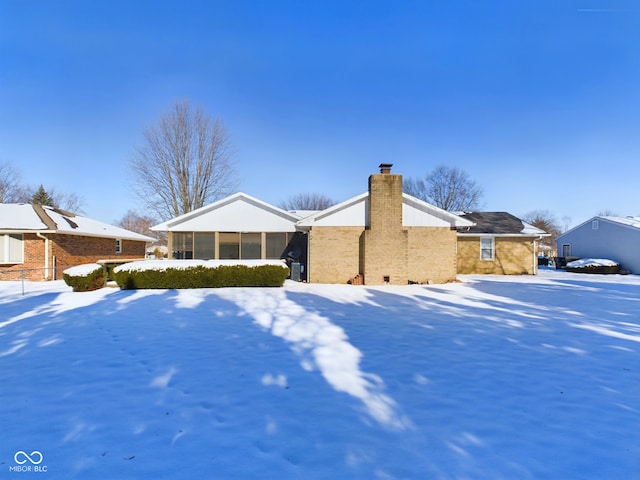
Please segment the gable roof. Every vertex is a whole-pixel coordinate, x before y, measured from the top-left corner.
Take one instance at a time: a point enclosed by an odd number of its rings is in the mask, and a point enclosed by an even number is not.
[[[329,226],[353,226],[364,227],[368,226],[369,216],[369,192],[365,192],[345,201],[311,215],[297,222],[298,227]],[[429,226],[464,227],[473,225],[473,222],[439,208],[403,192],[403,204],[402,208],[403,226]]]
[[[628,228],[640,231],[640,217],[629,216],[625,217],[613,216],[594,216],[582,223],[570,229],[558,236],[558,240],[567,235],[579,229],[595,220],[600,220],[614,224],[615,224],[623,228]]]
[[[239,192],[180,216],[151,227],[152,231],[167,231],[210,232],[214,231],[227,232],[295,232],[295,223],[302,217],[279,208],[243,193]]]
[[[459,215],[475,223],[474,226],[459,229],[459,234],[478,235],[478,234],[512,236],[549,236],[549,234],[542,230],[537,228],[506,212],[464,212]]]
[[[33,204],[8,204],[0,203],[0,232],[17,233],[52,233],[129,240],[149,242],[154,242],[156,239],[92,219],[61,210],[53,207]]]

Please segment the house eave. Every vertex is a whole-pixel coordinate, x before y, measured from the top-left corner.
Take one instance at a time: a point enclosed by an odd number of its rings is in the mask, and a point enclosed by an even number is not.
[[[479,232],[473,233],[461,232],[456,233],[458,236],[467,237],[490,236],[493,237],[510,237],[527,238],[531,238],[550,237],[551,235],[547,233],[541,234],[531,234],[509,233],[501,233],[501,234],[486,232]]]

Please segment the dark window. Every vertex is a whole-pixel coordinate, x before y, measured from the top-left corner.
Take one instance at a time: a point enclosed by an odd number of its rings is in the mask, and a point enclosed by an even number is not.
[[[193,232],[176,232],[172,236],[173,259],[193,259]]]
[[[240,259],[240,233],[231,233],[223,232],[219,234],[219,259]]]
[[[215,258],[215,233],[194,233],[194,257],[192,257],[196,259],[209,260]]]

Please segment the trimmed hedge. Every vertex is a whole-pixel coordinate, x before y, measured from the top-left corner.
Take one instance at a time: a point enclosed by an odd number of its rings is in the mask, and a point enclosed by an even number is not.
[[[565,270],[568,272],[578,273],[597,274],[615,274],[619,273],[620,265],[588,265],[584,266],[574,267],[567,266]]]
[[[201,288],[238,287],[281,287],[289,274],[287,266],[271,265],[248,266],[239,264],[240,265],[222,265],[213,267],[198,265],[185,268],[175,268],[171,267],[161,270],[152,269],[144,270],[117,268],[113,270],[113,278],[121,289],[178,289]]]
[[[80,266],[80,267],[68,269],[63,272],[63,279],[68,286],[71,286],[74,292],[84,292],[96,290],[104,287],[106,283],[105,270],[101,266],[96,264],[95,269],[91,269],[92,265]]]

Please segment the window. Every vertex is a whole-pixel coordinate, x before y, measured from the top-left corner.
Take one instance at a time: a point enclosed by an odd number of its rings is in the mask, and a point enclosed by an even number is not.
[[[563,257],[567,257],[571,256],[571,244],[563,244],[562,247],[562,255]]]
[[[233,233],[221,232],[219,235],[219,259],[240,259],[240,233]]]
[[[206,260],[215,259],[215,234],[211,232],[212,233],[194,233],[194,258],[199,259]]]
[[[207,260],[216,258],[225,260],[250,259],[259,259],[263,258],[270,259],[280,259],[288,244],[293,234],[285,232],[262,233],[258,232],[173,232],[172,237],[172,258],[177,259],[198,259]]]
[[[599,228],[599,221],[597,220],[593,220],[591,226],[592,224],[592,230],[598,230]]]
[[[266,259],[280,259],[284,253],[288,243],[289,239],[289,234],[285,232],[279,232],[277,233],[266,233]]]
[[[0,263],[23,263],[23,239],[22,234],[0,234]]]
[[[481,260],[493,260],[495,256],[495,245],[493,237],[480,237],[480,256]]]
[[[193,259],[193,233],[189,232],[175,232],[172,236],[172,248],[173,252],[172,255],[174,259]]]
[[[245,259],[261,259],[261,233],[241,233],[241,247],[240,258]]]
[[[122,240],[120,239],[116,239],[116,241],[115,252],[118,254],[122,253]]]

